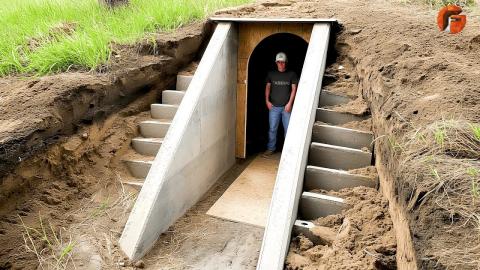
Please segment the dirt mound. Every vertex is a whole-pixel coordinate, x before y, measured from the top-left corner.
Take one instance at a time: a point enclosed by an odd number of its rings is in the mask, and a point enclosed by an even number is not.
[[[311,232],[323,239],[325,244],[315,244],[302,235],[295,237],[292,241],[286,263],[287,269],[396,269],[396,243],[393,225],[388,212],[388,201],[374,189],[363,187],[358,187],[351,189],[344,189],[338,192],[323,192],[329,195],[345,198],[350,208],[337,215],[332,215],[312,221],[319,227]]]

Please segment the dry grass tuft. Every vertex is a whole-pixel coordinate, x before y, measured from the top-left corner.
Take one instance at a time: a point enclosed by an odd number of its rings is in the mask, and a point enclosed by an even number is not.
[[[398,146],[396,154],[400,163],[398,175],[403,179],[404,187],[404,194],[410,194],[409,209],[420,207],[428,201],[433,202],[449,214],[452,221],[449,230],[459,230],[465,227],[472,227],[480,231],[480,125],[461,120],[441,120],[424,127],[415,129],[394,144]],[[475,267],[480,266],[480,246],[479,235],[474,235],[470,245],[452,245],[444,243],[435,248],[435,258],[443,265],[454,269],[460,266],[467,266]]]
[[[421,156],[449,155],[455,158],[468,159],[480,159],[480,125],[460,120],[443,120],[431,124],[423,128],[418,129],[406,136],[403,146],[405,150],[403,154],[406,156],[407,160]]]
[[[69,265],[72,261],[72,257],[76,243],[73,241],[71,236],[65,236],[66,232],[64,228],[54,228],[51,223],[45,224],[41,216],[39,216],[39,220],[40,228],[34,228],[26,225],[20,217],[20,219],[22,224],[25,247],[26,251],[29,252],[34,253],[38,260],[40,270],[41,269],[69,269]]]

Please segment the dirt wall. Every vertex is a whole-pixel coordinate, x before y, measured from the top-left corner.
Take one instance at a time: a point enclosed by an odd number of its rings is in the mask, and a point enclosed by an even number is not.
[[[153,43],[151,40],[128,46],[114,45],[110,64],[88,73],[80,71],[41,77],[13,77],[1,79],[4,85],[0,94],[0,170],[0,203],[6,199],[29,181],[23,166],[12,175],[4,177],[23,161],[45,150],[47,146],[59,141],[65,136],[77,133],[82,127],[105,119],[111,114],[117,112],[133,101],[146,95],[151,96],[144,104],[142,109],[147,111],[149,105],[159,99],[162,90],[174,87],[177,72],[197,57],[197,52],[209,36],[210,28],[201,22],[184,28],[174,33],[157,34]]]

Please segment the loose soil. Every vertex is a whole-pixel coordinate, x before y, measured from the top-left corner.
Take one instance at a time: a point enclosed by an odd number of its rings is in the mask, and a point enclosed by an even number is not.
[[[346,188],[337,192],[316,190],[312,191],[345,199],[348,209],[339,214],[320,218],[313,221],[317,228],[312,229],[312,233],[322,239],[322,243],[316,245],[303,235],[296,236],[292,241],[286,263],[286,269],[396,269],[396,243],[393,225],[388,212],[388,201],[375,189],[365,187]]]
[[[0,171],[1,175],[0,240],[0,269],[37,269],[39,261],[65,250],[71,238],[74,248],[67,256],[79,269],[124,269],[133,268],[120,252],[117,241],[134,200],[136,191],[120,184],[118,180],[123,177],[119,158],[129,148],[130,139],[136,135],[136,124],[150,103],[157,98],[160,91],[173,84],[176,72],[192,60],[203,39],[201,25],[196,28],[162,36],[155,47],[149,42],[118,48],[110,64],[93,72],[74,72],[38,78],[1,78],[0,105]],[[422,153],[417,153],[418,160],[406,155],[419,147],[406,140],[419,129],[444,120],[479,122],[480,98],[479,18],[478,11],[467,11],[468,25],[459,35],[451,35],[437,31],[435,23],[436,11],[424,6],[388,1],[335,0],[326,2],[302,1],[259,2],[248,6],[218,13],[223,16],[262,17],[336,17],[343,26],[336,32],[327,73],[332,74],[324,83],[325,89],[355,98],[362,97],[372,114],[371,130],[375,133],[375,149],[382,193],[389,203],[373,194],[371,207],[391,218],[378,221],[376,228],[383,224],[387,235],[395,234],[397,242],[396,257],[399,269],[414,260],[421,269],[475,269],[479,266],[478,225],[475,219],[447,204],[446,198],[459,197],[438,185],[423,189],[432,178],[449,179],[447,172],[462,165],[480,169],[477,155],[467,159],[446,153],[447,159],[436,158],[433,169],[427,165],[417,172],[412,164],[422,164]],[[379,230],[371,242],[358,242],[367,247],[368,253],[388,255],[374,248],[378,245],[388,247],[389,242]],[[480,210],[470,188],[460,195],[469,203],[468,212],[477,214]],[[348,218],[364,225],[374,221],[361,219],[368,216],[369,207],[364,207]],[[471,186],[475,181],[467,173],[455,174],[457,182]],[[147,257],[141,266],[149,268],[163,255],[154,252],[158,257]],[[255,242],[256,236],[241,232],[237,241]],[[30,234],[40,256],[24,248],[32,248],[26,231]],[[354,252],[371,266],[373,259],[364,254]],[[413,240],[415,254],[409,251],[408,237]],[[254,254],[251,244],[242,254]],[[338,242],[341,252],[349,242]],[[27,227],[36,228],[39,232],[23,227],[21,219]],[[59,240],[57,245],[52,232],[50,225]],[[235,252],[227,243],[224,250]],[[202,246],[193,240],[184,243]],[[161,241],[173,239],[162,235]],[[343,253],[342,259],[353,255]],[[186,250],[186,245],[178,250]]]

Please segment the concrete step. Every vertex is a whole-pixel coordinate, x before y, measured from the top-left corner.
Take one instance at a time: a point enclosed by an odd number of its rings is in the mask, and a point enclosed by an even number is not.
[[[138,189],[139,191],[142,187],[144,182],[144,179],[140,179],[135,178],[128,180],[123,180],[120,182],[124,185],[127,185]]]
[[[351,101],[353,100],[349,98],[344,96],[338,95],[326,90],[322,90],[321,93],[318,107],[333,106],[345,104]]]
[[[160,119],[158,120],[148,120],[140,122],[139,126],[140,128],[140,133],[143,137],[154,138],[164,138],[170,126],[171,122],[171,120]]]
[[[338,170],[308,165],[306,169],[305,176],[304,186],[304,190],[308,190],[321,189],[325,190],[330,191],[330,190],[337,191],[343,188],[351,188],[359,186],[364,186],[374,188],[376,188],[378,184],[378,179],[373,179],[362,175],[352,174],[346,171],[342,170]]]
[[[136,178],[140,178],[144,179],[147,175],[153,162],[154,161],[148,160],[149,161],[141,160],[124,160],[125,164],[126,164],[128,169],[132,176]]]
[[[174,116],[178,108],[178,105],[162,104],[151,104],[151,114],[152,118],[157,119],[173,119]]]
[[[308,165],[310,165],[327,168],[347,170],[355,169],[365,167],[371,165],[372,156],[372,152],[366,152],[356,149],[320,143],[313,142],[311,143],[308,160]]]
[[[176,88],[176,90],[187,90],[190,83],[193,77],[194,76],[188,75],[177,75]]]
[[[180,104],[185,94],[185,91],[169,90],[164,90],[162,93],[162,103],[165,104],[177,105]]]
[[[318,218],[341,213],[347,206],[342,198],[310,192],[302,192],[299,208],[299,215],[303,219],[310,220],[314,220]]]
[[[357,130],[329,125],[325,124],[314,124],[312,132],[312,141],[321,143],[341,146],[358,149],[361,149],[365,147],[372,152],[373,144],[372,145],[373,138],[373,134],[371,133]]]
[[[359,116],[348,113],[344,113],[335,111],[333,110],[322,108],[318,108],[316,112],[316,116],[315,120],[320,122],[327,123],[334,125],[342,125],[349,122],[356,121],[362,121],[370,117],[368,116]]]
[[[136,152],[143,155],[152,156],[156,156],[156,155],[160,148],[163,141],[163,138],[150,138],[139,137],[132,139],[132,146]]]

